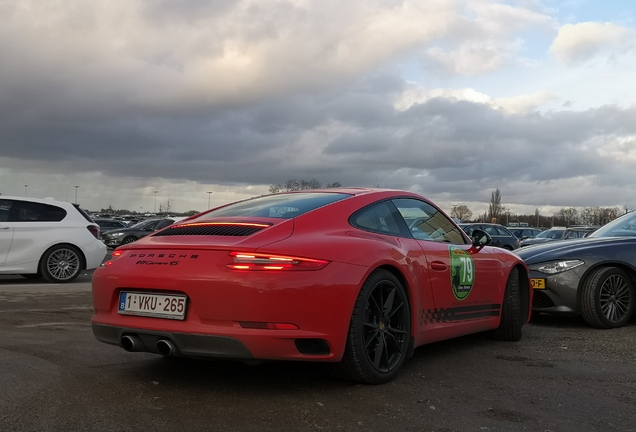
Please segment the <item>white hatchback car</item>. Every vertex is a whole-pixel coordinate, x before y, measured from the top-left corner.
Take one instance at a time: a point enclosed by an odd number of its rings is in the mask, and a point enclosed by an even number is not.
[[[72,281],[85,269],[89,270],[100,266],[107,252],[107,248],[99,238],[99,226],[78,206],[71,203],[53,200],[22,197],[0,196],[0,274],[19,274],[30,279],[44,278],[49,281],[59,283]]]

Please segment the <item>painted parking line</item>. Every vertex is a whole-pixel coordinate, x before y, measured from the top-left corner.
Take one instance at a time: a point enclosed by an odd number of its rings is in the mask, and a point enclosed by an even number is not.
[[[42,323],[25,325],[15,326],[15,328],[35,328],[39,327],[62,326],[89,326],[92,324],[88,323],[68,322],[53,322],[49,323]]]
[[[60,311],[76,311],[89,310],[93,310],[93,306],[71,306],[73,307],[41,309],[43,308],[21,309],[8,309],[0,310],[0,313],[13,313],[17,312],[22,313],[29,313],[50,312],[51,310]]]

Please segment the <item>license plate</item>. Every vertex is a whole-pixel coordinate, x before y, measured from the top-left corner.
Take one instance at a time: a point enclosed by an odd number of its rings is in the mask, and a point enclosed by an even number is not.
[[[185,314],[187,297],[184,295],[173,295],[149,293],[129,292],[123,291],[120,295],[118,309],[118,314],[145,316],[181,320],[185,319]]]
[[[531,278],[531,285],[533,289],[544,289],[546,288],[545,279],[541,278]]]

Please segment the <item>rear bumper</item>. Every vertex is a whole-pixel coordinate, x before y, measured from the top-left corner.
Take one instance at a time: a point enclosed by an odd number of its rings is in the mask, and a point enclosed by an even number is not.
[[[99,267],[102,263],[107,253],[107,248],[102,241],[96,239],[88,245],[84,246],[83,250],[86,260],[86,270],[91,270]]]
[[[181,356],[269,360],[339,361],[343,355],[353,307],[367,269],[363,267],[332,263],[324,270],[281,273],[256,272],[250,273],[232,271],[221,265],[200,265],[199,261],[214,262],[209,255],[185,253],[178,257],[135,257],[131,259],[116,259],[113,264],[100,268],[93,274],[92,287],[95,312],[92,319],[94,336],[102,342],[123,347],[122,336],[135,336],[145,341],[143,351],[158,352],[155,346],[161,338],[174,342]],[[187,298],[185,318],[181,320],[118,314],[119,295],[123,291],[182,294]],[[131,271],[121,272],[118,267],[131,266]],[[153,265],[162,260],[175,265]]]
[[[122,346],[121,341],[123,336],[137,336],[143,344],[143,351],[159,354],[157,343],[161,340],[169,340],[175,344],[180,355],[191,357],[201,357],[247,359],[252,359],[253,357],[245,345],[235,338],[210,335],[191,334],[134,329],[122,327],[92,324],[93,333],[97,340],[111,345]]]

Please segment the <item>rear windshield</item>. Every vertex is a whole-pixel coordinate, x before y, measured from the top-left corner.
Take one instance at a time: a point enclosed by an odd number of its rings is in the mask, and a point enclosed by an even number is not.
[[[245,201],[237,202],[210,212],[189,221],[200,221],[220,217],[263,217],[289,219],[315,209],[341,200],[349,197],[352,195],[340,193],[328,193],[302,193],[280,194],[269,195],[250,199]]]
[[[79,205],[75,204],[73,204],[74,206],[83,217],[89,222],[94,223],[94,222],[87,212],[82,209]]]

